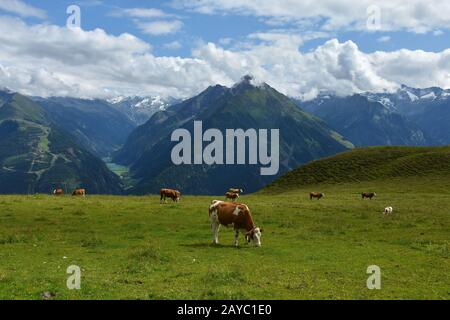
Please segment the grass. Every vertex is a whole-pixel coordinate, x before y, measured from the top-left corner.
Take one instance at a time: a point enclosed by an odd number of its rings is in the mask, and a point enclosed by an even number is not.
[[[344,182],[354,182],[378,180],[383,179],[388,180],[420,176],[424,177],[431,176],[439,177],[443,176],[450,176],[450,146],[444,147],[374,147],[357,149],[339,154],[335,156],[314,161],[288,173],[268,186],[265,190],[271,192],[290,190],[315,184],[336,184]]]
[[[239,249],[232,246],[233,231],[222,227],[220,234],[221,245],[212,247],[207,210],[212,197],[184,197],[180,203],[161,205],[157,196],[136,197],[90,196],[85,198],[34,196],[0,196],[0,299],[40,299],[43,292],[56,293],[56,299],[450,299],[450,187],[439,179],[411,177],[393,180],[309,186],[285,193],[245,195],[240,199],[251,207],[256,224],[265,229],[261,248],[250,247],[241,240]],[[368,290],[366,269],[369,265],[379,265],[382,272],[382,290]],[[81,290],[68,290],[66,268],[74,264],[82,269]],[[325,199],[309,201],[308,194],[311,189],[327,193]],[[378,197],[374,200],[360,200],[361,191],[377,191]],[[394,215],[383,217],[381,211],[388,205],[394,207]]]

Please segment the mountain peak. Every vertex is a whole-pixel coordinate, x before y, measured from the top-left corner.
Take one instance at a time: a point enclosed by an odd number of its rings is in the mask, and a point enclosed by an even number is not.
[[[246,83],[251,84],[254,79],[255,79],[253,75],[249,74],[246,75],[241,78],[241,83]]]
[[[244,76],[243,76],[239,82],[238,82],[231,88],[235,93],[244,90],[256,88],[260,88],[263,89],[268,87],[268,85],[267,84],[263,82],[259,82],[253,75],[249,74],[248,74]]]

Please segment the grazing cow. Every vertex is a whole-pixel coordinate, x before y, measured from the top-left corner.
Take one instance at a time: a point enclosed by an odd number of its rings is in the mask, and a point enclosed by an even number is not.
[[[386,207],[384,210],[383,214],[385,215],[392,214],[393,212],[393,208],[391,207]]]
[[[179,190],[167,189],[161,189],[160,192],[160,197],[161,195],[160,202],[161,203],[166,203],[166,199],[167,197],[172,199],[174,202],[178,202],[180,200],[181,196],[181,192],[177,191]]]
[[[53,190],[53,195],[57,196],[62,195],[64,195],[64,193],[63,189],[59,188],[57,188]]]
[[[326,195],[324,193],[316,192],[311,192],[310,195],[310,200],[314,199],[312,198],[317,198],[319,200]]]
[[[84,189],[76,189],[72,192],[72,196],[83,196],[83,198],[86,194],[86,190]]]
[[[209,214],[211,225],[214,245],[219,243],[218,237],[220,226],[222,225],[227,227],[232,225],[234,229],[234,245],[238,247],[238,241],[239,231],[243,231],[247,241],[249,244],[252,240],[255,246],[261,246],[261,234],[263,230],[255,226],[250,210],[247,205],[216,200],[213,200],[209,208]]]
[[[362,199],[369,198],[371,201],[376,195],[376,193],[374,192],[363,192],[362,195]]]
[[[242,189],[234,188],[230,188],[228,191],[228,192],[240,194],[244,193]]]
[[[225,195],[225,200],[230,199],[232,200],[233,203],[236,199],[240,198],[239,197],[239,193],[227,192]]]

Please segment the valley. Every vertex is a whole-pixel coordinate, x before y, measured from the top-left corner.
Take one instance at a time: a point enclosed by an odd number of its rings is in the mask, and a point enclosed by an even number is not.
[[[14,126],[19,125],[22,135],[4,143],[12,146],[0,150],[1,167],[5,177],[14,177],[14,186],[0,188],[0,193],[48,193],[59,185],[66,185],[70,189],[83,185],[92,193],[105,193],[141,195],[158,192],[161,185],[181,189],[184,194],[219,194],[230,185],[239,185],[249,192],[258,191],[280,176],[304,164],[348,150],[370,146],[434,146],[450,144],[450,132],[447,125],[450,114],[450,94],[448,90],[437,88],[416,89],[404,86],[391,93],[364,93],[341,97],[329,92],[322,92],[312,100],[302,101],[287,97],[265,83],[255,84],[252,76],[246,76],[232,87],[211,86],[196,96],[182,101],[171,98],[155,97],[119,97],[107,100],[53,97],[49,98],[27,97],[9,91],[0,91],[0,122],[4,138],[12,132]],[[221,158],[217,153],[218,142],[202,143],[211,152],[206,163],[194,165],[192,159],[182,165],[174,165],[172,157],[176,142],[171,141],[171,134],[178,129],[194,135],[196,121],[203,123],[205,131],[216,128],[224,133],[226,129],[261,130],[279,130],[279,174],[272,176],[261,176],[259,165],[225,165],[221,163],[236,163],[242,160]],[[106,175],[112,186],[107,186],[103,177],[100,188],[82,172],[91,165],[84,164],[73,167],[74,150],[82,150],[101,168],[101,176]],[[51,151],[52,141],[57,135],[66,141],[68,154]],[[240,147],[251,147],[250,143],[237,142],[233,154],[239,158]],[[40,186],[29,181],[47,181]],[[251,160],[247,149],[245,157]],[[58,130],[59,135],[50,134]]]

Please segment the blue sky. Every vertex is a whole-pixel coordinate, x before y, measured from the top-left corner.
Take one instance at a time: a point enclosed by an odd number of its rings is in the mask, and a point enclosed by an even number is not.
[[[306,99],[314,97],[322,90],[333,91],[342,95],[366,91],[393,91],[402,84],[414,87],[440,86],[450,88],[450,2],[410,0],[407,5],[401,0],[197,0],[142,1],[134,0],[0,0],[0,28],[9,31],[0,33],[0,86],[28,94],[46,96],[52,95],[105,98],[120,95],[167,95],[179,97],[189,97],[214,84],[232,85],[247,73],[289,95]],[[79,5],[81,12],[81,29],[66,28],[67,8],[71,5]]]
[[[29,0],[29,4],[44,9],[48,15],[48,21],[61,26],[65,25],[67,17],[66,8],[73,3],[79,5],[82,11],[82,28],[88,30],[101,28],[112,34],[117,35],[126,32],[137,36],[152,44],[155,55],[179,55],[185,57],[190,56],[192,48],[200,41],[217,43],[222,39],[229,38],[239,41],[245,40],[248,35],[257,32],[266,32],[274,28],[265,23],[260,17],[223,12],[214,14],[203,14],[177,7],[174,3],[167,1],[152,0],[148,1],[136,0],[91,0],[78,1],[72,0]],[[335,38],[341,41],[351,40],[356,43],[361,50],[369,53],[377,50],[390,51],[404,48],[414,50],[419,49],[436,52],[447,49],[450,38],[450,32],[445,29],[440,29],[439,36],[428,33],[423,34],[404,31],[386,32],[348,31],[339,30],[331,31],[328,37],[307,41],[301,46],[301,51],[308,51],[322,44],[327,40]],[[129,8],[154,8],[178,17],[183,24],[181,30],[172,34],[156,35],[148,35],[139,29],[130,17],[114,17],[111,13]],[[164,45],[178,40],[182,47],[169,49]],[[390,37],[389,41],[380,41],[380,37]],[[291,25],[287,24],[281,27],[289,29]],[[305,28],[303,31],[308,31],[315,28]],[[297,33],[302,35],[302,30],[297,30]]]

